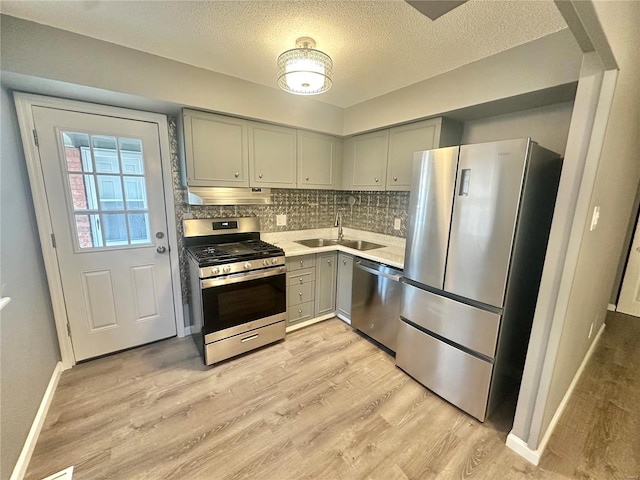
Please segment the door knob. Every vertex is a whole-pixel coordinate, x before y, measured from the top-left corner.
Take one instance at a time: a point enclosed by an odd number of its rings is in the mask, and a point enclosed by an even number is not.
[[[166,247],[162,246],[158,246],[156,250],[158,254],[164,254],[166,251]]]

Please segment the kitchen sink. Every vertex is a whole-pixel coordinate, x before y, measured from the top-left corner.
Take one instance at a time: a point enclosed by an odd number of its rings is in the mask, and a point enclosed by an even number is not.
[[[360,240],[354,240],[344,239],[340,240],[336,239],[330,239],[316,238],[314,239],[308,239],[296,241],[294,242],[309,247],[318,247],[336,245],[341,245],[361,251],[364,251],[383,247],[385,246],[371,242]]]

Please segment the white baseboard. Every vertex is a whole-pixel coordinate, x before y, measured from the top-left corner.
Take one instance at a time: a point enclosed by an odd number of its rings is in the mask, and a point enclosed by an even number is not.
[[[595,338],[582,361],[554,415],[537,449],[535,450],[531,449],[527,443],[512,433],[509,433],[506,443],[508,447],[533,464],[537,466],[551,436],[569,400],[572,395],[575,388],[605,329],[604,323],[599,330]]]
[[[25,474],[42,428],[61,375],[63,370],[62,362],[58,362],[55,367],[48,385],[31,427],[20,455],[13,470],[10,480],[22,480]]]
[[[613,304],[608,304],[607,309],[609,311],[616,311],[617,306]]]
[[[188,336],[192,334],[192,326],[190,325],[184,327],[184,336]]]
[[[509,433],[507,438],[506,445],[512,450],[517,453],[531,463],[537,466],[539,463],[542,452],[539,450],[533,450],[521,439],[512,433]]]
[[[350,325],[351,325],[351,320],[345,316],[340,313],[336,312],[336,317],[337,317],[342,320],[346,323]]]
[[[320,322],[335,317],[335,313],[331,313],[319,317],[292,325],[286,328],[286,333],[290,333],[294,331]]]

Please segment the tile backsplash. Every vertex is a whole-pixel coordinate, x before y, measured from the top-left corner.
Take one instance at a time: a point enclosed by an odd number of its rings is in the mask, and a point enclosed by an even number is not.
[[[272,232],[334,227],[337,211],[342,212],[343,226],[401,237],[406,237],[408,192],[378,192],[286,189],[271,189],[271,205],[204,206],[186,205],[183,212],[189,212],[196,218],[234,217],[239,216],[256,216],[260,218],[262,232]],[[276,215],[286,215],[286,226],[276,226]],[[400,219],[400,230],[394,230],[394,219]],[[353,197],[355,201],[353,207],[349,203],[349,197]]]
[[[271,189],[271,205],[259,205],[201,206],[188,205],[186,188],[181,183],[181,163],[179,158],[176,125],[175,119],[169,117],[169,132],[173,183],[178,233],[178,243],[181,252],[180,265],[184,303],[188,302],[188,268],[182,243],[183,233],[182,224],[185,214],[189,213],[195,218],[216,218],[223,217],[256,216],[260,218],[262,232],[273,232],[334,227],[337,211],[342,212],[343,226],[363,230],[405,238],[406,233],[409,192],[390,192],[285,189]],[[286,215],[286,226],[276,226],[276,215]],[[400,219],[400,230],[394,229],[395,219]],[[350,196],[354,199],[349,202]]]

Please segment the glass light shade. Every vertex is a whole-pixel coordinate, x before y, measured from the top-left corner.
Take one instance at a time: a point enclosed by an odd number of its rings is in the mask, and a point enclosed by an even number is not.
[[[315,95],[328,91],[332,85],[332,61],[330,57],[323,52],[310,48],[296,48],[282,53],[278,58],[278,83],[279,87],[286,91],[300,95]]]

